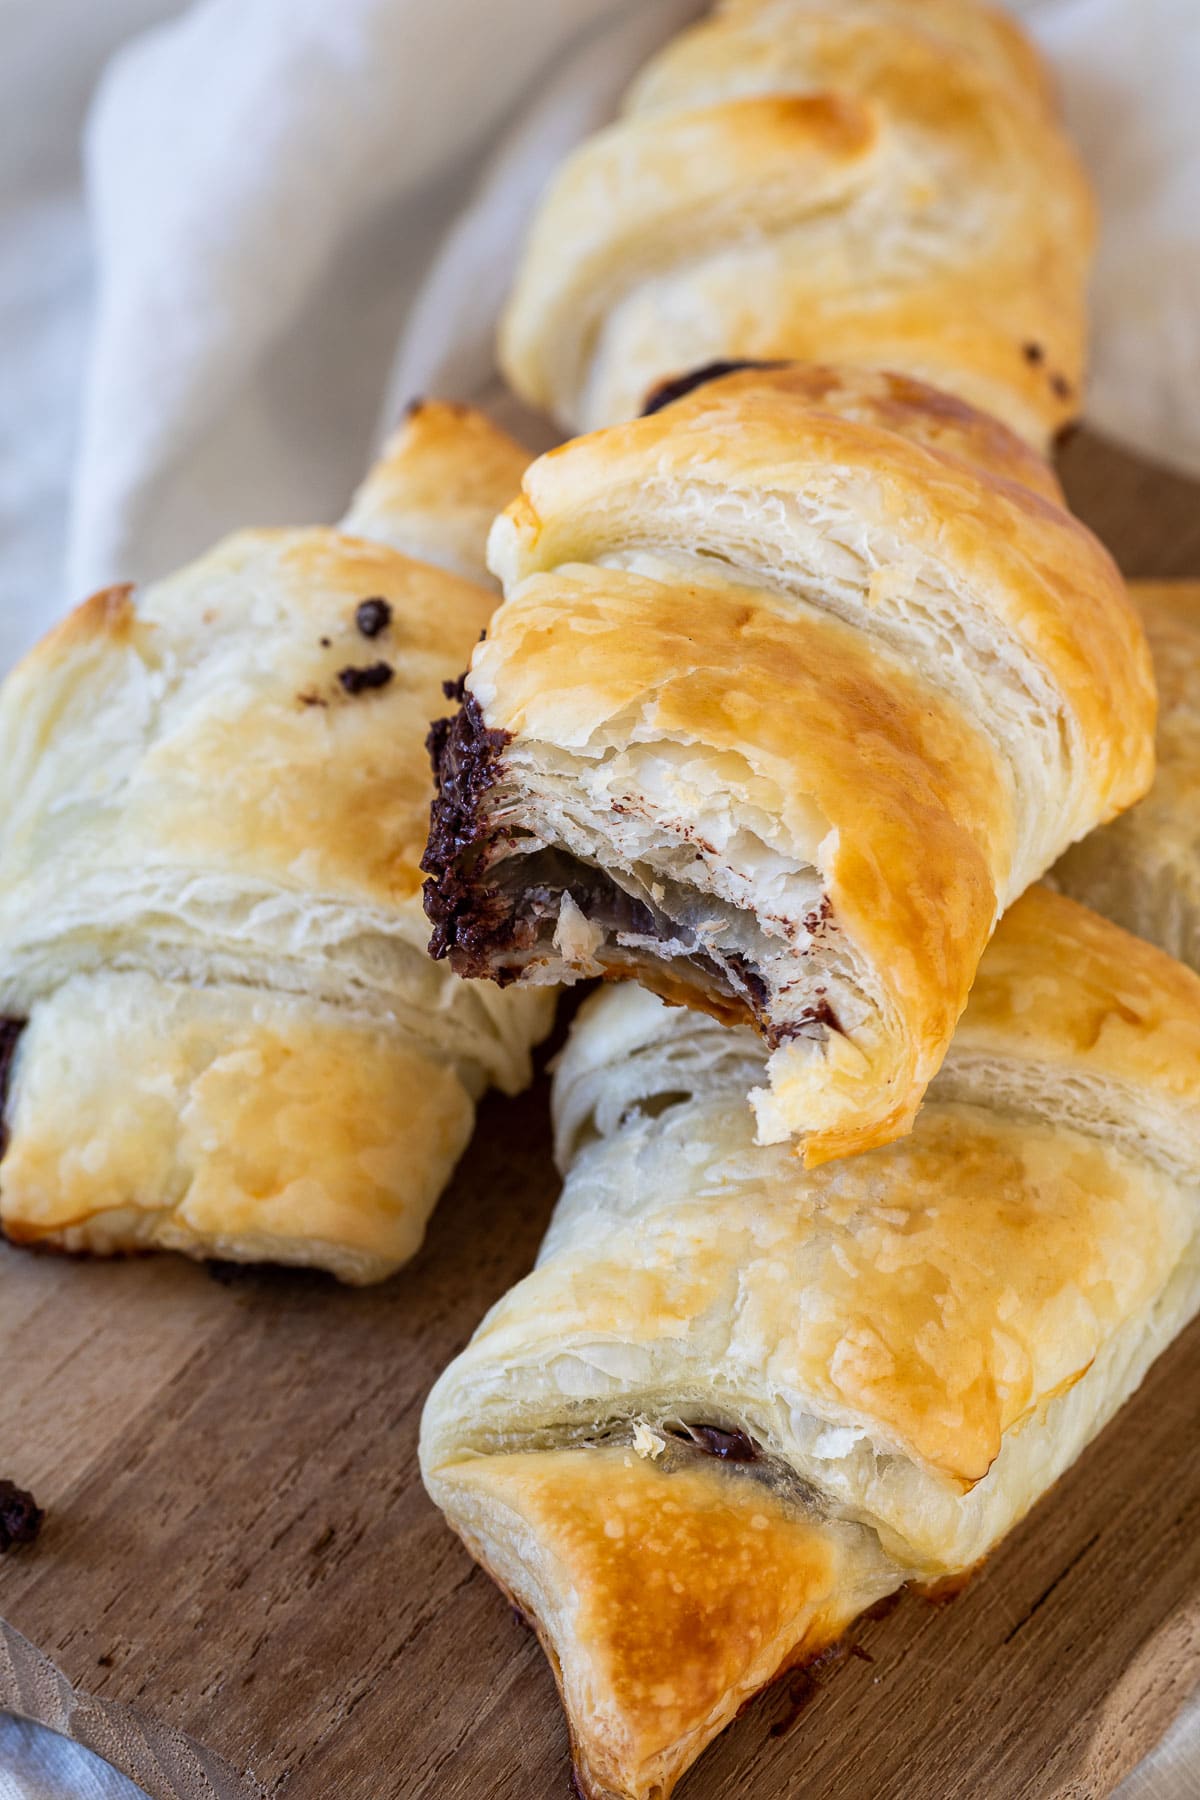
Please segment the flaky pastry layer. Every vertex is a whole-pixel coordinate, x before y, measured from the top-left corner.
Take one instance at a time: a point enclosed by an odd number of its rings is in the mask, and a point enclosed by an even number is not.
[[[1064,891],[1200,970],[1200,582],[1134,582],[1130,590],[1142,616],[1151,650],[1159,697],[1156,772],[1152,790],[1134,809],[1071,848],[1054,869],[1053,880]]]
[[[654,416],[574,442],[538,460],[489,541],[507,599],[473,658],[459,716],[434,736],[440,793],[425,861],[434,950],[464,974],[532,985],[598,974],[636,978],[668,998],[756,1025],[771,1051],[767,1083],[752,1096],[763,1141],[799,1136],[809,1163],[869,1148],[905,1132],[944,1053],[997,916],[1074,840],[1139,797],[1151,779],[1154,702],[1146,643],[1117,572],[1101,547],[1060,505],[1051,472],[999,425],[906,378],[814,368],[733,374],[694,391]]]
[[[744,1098],[762,1055],[748,1031],[728,1031],[632,987],[605,990],[582,1008],[555,1077],[555,1109],[566,1184],[535,1270],[495,1307],[431,1393],[422,1426],[422,1467],[431,1493],[470,1548],[535,1621],[559,1677],[583,1792],[598,1800],[665,1800],[675,1781],[757,1687],[834,1638],[859,1609],[896,1587],[964,1576],[1035,1503],[1135,1388],[1152,1361],[1199,1307],[1200,977],[1068,900],[1035,888],[999,926],[951,1054],[907,1140],[805,1173],[781,1147],[755,1145]]]
[[[659,53],[633,85],[619,121],[587,140],[561,168],[536,216],[501,332],[501,360],[516,391],[575,431],[634,416],[658,384],[720,359],[794,359],[902,370],[970,400],[1042,447],[1079,410],[1085,343],[1084,291],[1095,231],[1086,178],[1059,122],[1048,79],[1033,48],[1002,14],[972,0],[729,0]]]
[[[529,1080],[531,1046],[548,1026],[549,997],[459,982],[425,956],[419,867],[431,793],[426,729],[489,619],[494,596],[479,584],[394,547],[414,543],[450,566],[481,560],[483,519],[513,491],[523,457],[517,446],[465,409],[425,405],[412,413],[354,502],[355,522],[388,543],[329,529],[240,533],[144,592],[118,587],[94,596],[51,633],[9,677],[0,696],[0,1003],[10,1087],[0,1179],[0,1223],[12,1238],[109,1251],[164,1245],[202,1255],[314,1262],[352,1280],[376,1279],[406,1260],[469,1135],[475,1098],[490,1081],[512,1092]]]

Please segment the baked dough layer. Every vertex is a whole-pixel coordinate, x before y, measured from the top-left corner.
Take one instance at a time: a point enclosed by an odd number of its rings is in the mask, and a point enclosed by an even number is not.
[[[356,1280],[377,1279],[409,1256],[469,1134],[475,1100],[489,1082],[515,1092],[529,1079],[529,1051],[548,1024],[549,997],[462,983],[424,956],[419,863],[430,797],[426,726],[489,619],[495,597],[476,583],[378,540],[318,529],[239,533],[184,570],[137,593],[123,586],[95,595],[52,632],[10,676],[0,697],[0,1014],[27,1023],[12,1059],[0,1220],[10,1237],[106,1252],[159,1244],[222,1257],[310,1262]],[[480,516],[510,496],[523,459],[519,448],[466,409],[425,406],[412,413],[354,503],[359,525],[402,545],[417,528],[421,549],[459,567],[481,555]]]
[[[495,1307],[431,1393],[422,1427],[422,1467],[432,1495],[478,1557],[533,1616],[559,1674],[585,1793],[659,1800],[754,1688],[837,1633],[857,1610],[893,1587],[963,1575],[1037,1502],[1135,1388],[1152,1361],[1200,1306],[1196,1195],[1200,1166],[1200,977],[1070,901],[1035,887],[1000,925],[952,1052],[907,1140],[805,1173],[782,1147],[755,1145],[744,1098],[762,1054],[749,1032],[726,1030],[633,987],[604,990],[581,1009],[555,1078],[555,1111],[567,1181],[535,1270]],[[700,1620],[694,1651],[681,1655],[673,1618]],[[618,1598],[642,1594],[628,1619]]]
[[[1043,447],[1079,410],[1086,330],[1084,292],[1094,235],[1093,205],[1081,167],[1061,128],[1046,72],[1032,46],[1004,15],[972,0],[731,0],[666,46],[636,80],[618,121],[586,141],[562,167],[537,212],[501,332],[501,361],[515,390],[575,432],[634,416],[657,384],[719,359],[829,360],[905,371],[962,396]]]
[[[772,1051],[767,1084],[752,1095],[764,1142],[800,1134],[810,1164],[902,1135],[943,1056],[996,918],[1071,842],[1142,795],[1152,775],[1153,690],[1145,641],[1118,574],[1098,542],[1063,509],[1051,471],[999,424],[907,378],[820,368],[736,373],[701,387],[653,416],[564,445],[527,470],[522,495],[493,526],[489,554],[507,597],[472,661],[459,718],[435,737],[440,791],[426,863],[434,949],[463,974],[536,984],[593,975],[629,976],[729,1021],[751,1018]]]
[[[1200,584],[1191,580],[1131,583],[1131,593],[1143,620],[1152,655],[1159,697],[1156,774],[1152,791],[1130,812],[1071,848],[1055,867],[1052,878],[1058,887],[1200,970]]]

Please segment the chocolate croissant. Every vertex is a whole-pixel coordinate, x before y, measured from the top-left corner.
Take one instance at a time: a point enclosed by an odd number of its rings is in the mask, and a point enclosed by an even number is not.
[[[1156,775],[1151,793],[1130,812],[1072,848],[1054,869],[1053,880],[1058,887],[1200,970],[1200,582],[1135,582],[1131,591],[1143,619],[1152,654],[1159,698]]]
[[[1050,470],[1002,426],[909,379],[870,372],[799,369],[729,375],[644,419],[567,444],[531,465],[522,495],[494,525],[489,556],[508,597],[473,659],[458,716],[434,735],[439,789],[426,865],[434,950],[463,974],[527,983],[631,975],[664,996],[758,1028],[770,1050],[766,1084],[751,1090],[762,1142],[800,1135],[810,1165],[905,1133],[943,1057],[997,916],[1074,840],[1140,797],[1152,777],[1153,691],[1143,633],[1108,554],[1064,509]]]
[[[489,1082],[513,1092],[529,1080],[529,1049],[548,1025],[547,996],[460,982],[426,958],[419,869],[431,785],[424,739],[446,678],[461,668],[495,605],[493,593],[432,563],[473,567],[479,518],[513,493],[524,460],[517,446],[459,409],[424,408],[411,417],[351,509],[360,530],[417,546],[425,560],[330,529],[240,532],[182,571],[137,593],[123,586],[96,594],[45,639],[8,679],[0,696],[0,990],[7,1099],[0,1181],[0,1223],[10,1239],[102,1253],[164,1247],[199,1256],[317,1265],[355,1283],[382,1278],[410,1256],[472,1128],[475,1101]]]
[[[619,121],[586,142],[560,170],[536,216],[501,333],[501,361],[516,391],[575,431],[634,416],[657,384],[717,360],[786,359],[863,364],[904,371],[967,399],[1042,447],[1079,409],[1085,340],[1084,292],[1094,233],[1092,203],[1079,164],[1059,125],[1046,73],[1031,45],[1003,14],[973,0],[725,0],[709,19],[678,37],[641,73]]]
[[[556,1077],[555,1114],[566,1184],[536,1269],[500,1302],[430,1394],[420,1450],[430,1493],[473,1554],[536,1627],[562,1689],[580,1790],[590,1800],[666,1800],[676,1781],[754,1693],[781,1671],[830,1645],[860,1610],[905,1583],[934,1584],[969,1571],[1071,1464],[1200,1305],[1196,1194],[1200,1173],[1200,978],[1067,899],[1036,887],[1011,910],[988,951],[954,1047],[907,1141],[805,1174],[785,1151],[754,1144],[744,1094],[759,1074],[757,1042],[630,987],[603,991],[582,1009]]]

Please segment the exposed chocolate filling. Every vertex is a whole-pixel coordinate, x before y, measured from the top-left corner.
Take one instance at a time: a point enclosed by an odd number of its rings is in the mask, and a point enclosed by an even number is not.
[[[742,359],[738,360],[717,360],[681,375],[664,380],[651,389],[643,406],[641,417],[650,416],[701,386],[726,375],[749,369],[771,370],[786,367],[786,362],[777,359],[773,360]]]
[[[671,1436],[690,1444],[705,1454],[727,1462],[747,1463],[760,1461],[762,1453],[750,1437],[739,1428],[727,1429],[705,1424],[691,1424],[668,1428]]]
[[[513,854],[521,832],[499,833],[486,820],[485,798],[496,783],[510,733],[485,726],[479,704],[460,682],[446,684],[447,698],[463,700],[458,715],[433,723],[427,741],[437,787],[422,870],[433,878],[424,886],[424,907],[433,927],[429,948],[434,959],[448,958],[459,976],[491,979],[504,986],[518,979],[531,954],[554,934],[564,893],[605,937],[594,957],[611,979],[636,978],[668,1002],[705,1010],[724,1023],[752,1023],[772,1050],[789,1039],[843,1029],[828,1001],[821,995],[796,1018],[781,1023],[768,1017],[770,991],[762,973],[741,952],[711,953],[691,928],[628,893],[603,870],[553,846]],[[648,947],[621,945],[621,936],[691,945],[658,961]],[[827,903],[806,922],[811,931],[828,915]]]
[[[32,1543],[40,1531],[44,1516],[43,1511],[36,1503],[32,1494],[6,1479],[0,1479],[0,1553],[4,1553],[16,1546]]]
[[[506,969],[499,960],[515,948],[528,948],[537,932],[532,922],[525,932],[516,915],[515,898],[474,878],[490,835],[482,819],[482,802],[494,781],[501,752],[512,739],[507,732],[486,727],[477,700],[464,690],[465,677],[443,685],[448,699],[462,702],[458,714],[433,722],[426,740],[437,789],[430,813],[430,834],[420,868],[434,878],[423,889],[424,908],[434,928],[428,949],[435,959],[449,958],[456,973],[489,976],[503,985],[517,977],[518,969]]]
[[[24,1021],[0,1016],[0,1158],[7,1150],[8,1136],[6,1111],[11,1074],[17,1044],[24,1027]]]

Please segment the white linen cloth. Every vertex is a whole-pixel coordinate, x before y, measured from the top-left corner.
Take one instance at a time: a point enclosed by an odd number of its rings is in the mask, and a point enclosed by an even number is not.
[[[336,518],[381,431],[413,393],[496,398],[491,336],[526,220],[541,185],[569,145],[607,116],[630,73],[700,0],[185,0],[0,0],[0,673],[65,607],[95,585],[161,573],[237,525]],[[1095,286],[1091,423],[1147,453],[1200,476],[1200,9],[1194,0],[1024,0],[1020,9],[1058,67],[1069,121],[1101,191],[1103,235]],[[61,1740],[0,1719],[0,1800],[128,1800],[136,1791]],[[1128,1800],[1184,1800],[1199,1793],[1200,1721],[1184,1723],[1128,1787]],[[78,147],[85,116],[86,196]]]

